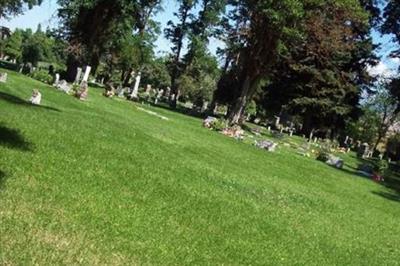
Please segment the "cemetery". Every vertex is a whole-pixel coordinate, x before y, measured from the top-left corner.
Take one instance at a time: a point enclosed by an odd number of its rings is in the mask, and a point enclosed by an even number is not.
[[[400,256],[400,71],[399,5],[392,1],[287,1],[173,1],[173,6],[164,1],[100,1],[7,0],[0,4],[0,265],[398,265]],[[34,21],[54,3],[53,12],[45,26],[39,24],[36,29],[15,26],[18,16]],[[390,44],[385,55],[380,49]]]

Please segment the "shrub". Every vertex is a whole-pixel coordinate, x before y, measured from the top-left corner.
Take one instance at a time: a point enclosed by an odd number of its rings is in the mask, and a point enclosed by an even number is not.
[[[227,126],[227,122],[223,119],[218,119],[216,120],[212,122],[211,122],[210,126],[213,130],[220,131],[224,130]]]
[[[323,162],[327,162],[329,159],[330,153],[325,150],[321,150],[318,152],[317,159],[318,160]]]
[[[380,160],[375,163],[374,171],[379,174],[383,176],[384,176],[389,167],[389,163],[385,160]]]
[[[48,84],[52,84],[53,80],[53,77],[50,75],[49,75],[47,71],[43,70],[39,70],[35,71],[29,75],[32,78]]]

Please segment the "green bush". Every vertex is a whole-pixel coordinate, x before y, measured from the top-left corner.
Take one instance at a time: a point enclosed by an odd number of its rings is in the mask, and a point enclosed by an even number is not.
[[[389,167],[389,163],[385,160],[380,160],[375,163],[374,171],[380,175],[384,176]]]
[[[211,123],[211,127],[213,130],[220,131],[224,130],[227,126],[227,122],[223,119],[218,119],[216,120]]]
[[[50,75],[49,75],[47,71],[43,70],[39,70],[35,71],[29,75],[32,78],[48,84],[52,84],[53,80],[53,77]]]
[[[331,154],[324,152],[319,152],[317,158],[317,160],[324,162],[327,162],[329,159],[329,155]]]

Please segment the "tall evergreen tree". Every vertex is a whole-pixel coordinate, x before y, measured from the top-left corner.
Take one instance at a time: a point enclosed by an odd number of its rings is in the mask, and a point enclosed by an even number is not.
[[[170,65],[171,67],[171,95],[175,95],[175,96],[179,94],[177,81],[180,76],[183,72],[184,67],[181,59],[184,42],[189,32],[189,28],[190,24],[194,17],[192,12],[198,0],[179,0],[179,8],[178,12],[174,14],[178,19],[178,23],[176,24],[172,21],[168,21],[168,28],[165,29],[165,34],[166,38],[170,40],[173,44],[172,49],[172,60]],[[175,99],[171,99],[171,106],[176,107],[176,96]]]
[[[366,70],[368,65],[373,65],[377,59],[373,52],[375,47],[369,34],[371,25],[368,14],[356,1],[349,1],[345,4],[338,4],[333,1],[328,1],[318,6],[305,6],[308,10],[305,20],[305,26],[306,38],[290,47],[290,55],[281,57],[270,85],[266,87],[263,103],[265,108],[274,109],[275,113],[282,111],[302,116],[304,133],[309,133],[317,128],[334,134],[345,127],[345,122],[349,117],[356,118],[359,113],[358,105],[362,89],[368,87],[372,81]]]

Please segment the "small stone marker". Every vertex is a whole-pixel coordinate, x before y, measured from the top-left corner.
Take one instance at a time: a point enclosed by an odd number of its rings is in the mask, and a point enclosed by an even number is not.
[[[7,81],[8,74],[6,73],[0,73],[0,82],[2,83],[6,83]]]
[[[275,151],[277,147],[279,145],[271,141],[269,141],[263,140],[265,141],[256,141],[255,145],[260,148],[263,149],[265,149],[270,152],[275,152]]]
[[[56,88],[57,86],[57,89],[66,93],[69,94],[71,90],[71,86],[68,84],[66,80],[62,80],[57,84]]]
[[[339,169],[342,169],[344,165],[344,161],[340,158],[332,155],[329,155],[329,157],[327,161],[326,162],[327,164],[335,167]]]
[[[41,93],[38,90],[34,89],[31,97],[29,101],[29,102],[34,105],[40,105],[42,96],[41,97]]]

